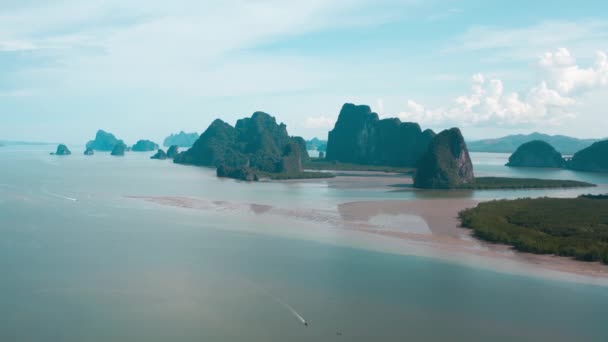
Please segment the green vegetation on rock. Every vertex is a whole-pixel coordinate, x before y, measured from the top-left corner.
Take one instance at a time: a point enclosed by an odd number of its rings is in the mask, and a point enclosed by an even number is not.
[[[305,141],[298,137],[290,137],[284,124],[277,124],[276,119],[268,114],[261,112],[256,112],[251,117],[238,120],[234,127],[217,118],[199,138],[192,148],[176,156],[174,160],[176,163],[216,167],[218,176],[236,178],[248,180],[256,180],[252,175],[258,172],[272,174],[286,174],[295,175],[302,172],[302,162],[308,159],[308,154],[302,150]]]
[[[550,198],[503,200],[480,203],[476,208],[468,209],[460,213],[460,218],[463,226],[473,229],[475,236],[483,240],[510,245],[520,251],[538,254],[552,254],[570,257],[585,261],[600,261],[608,265],[608,199],[604,197],[592,198],[585,196],[573,199],[562,199]]]
[[[522,144],[510,157],[507,166],[516,167],[533,167],[556,168],[560,168],[565,166],[565,162],[561,154],[547,142],[540,140],[536,140]]]
[[[608,139],[603,141],[597,142],[587,148],[577,152],[567,166],[574,170],[596,172],[608,172]]]
[[[414,186],[418,188],[435,189],[449,189],[462,188],[474,183],[475,179],[471,160],[463,136],[458,128],[453,128],[441,132],[434,138],[424,155],[420,158],[414,178]]]
[[[329,134],[326,156],[327,160],[345,163],[373,165],[381,165],[405,167],[413,167],[425,151],[435,134],[431,130],[422,131],[419,125],[415,123],[405,123],[396,118],[380,120],[377,113],[372,112],[369,106],[363,105],[356,105],[348,103],[343,105],[334,128]]]

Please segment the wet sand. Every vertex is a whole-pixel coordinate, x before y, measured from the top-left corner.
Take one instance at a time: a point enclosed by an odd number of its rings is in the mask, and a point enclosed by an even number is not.
[[[291,229],[307,230],[313,240],[317,236],[332,234],[332,242],[400,254],[417,255],[479,266],[501,272],[524,274],[571,281],[608,285],[608,266],[597,263],[582,262],[562,257],[515,252],[510,247],[483,242],[472,237],[471,231],[460,227],[458,214],[461,210],[475,206],[479,202],[468,199],[428,199],[385,201],[362,201],[342,203],[336,207],[323,210],[310,208],[285,208],[263,204],[216,201],[186,197],[154,197],[128,196],[128,198],[141,200],[163,206],[224,214],[228,212],[233,216],[241,215],[245,220],[254,219],[269,227],[284,227],[285,233]]]

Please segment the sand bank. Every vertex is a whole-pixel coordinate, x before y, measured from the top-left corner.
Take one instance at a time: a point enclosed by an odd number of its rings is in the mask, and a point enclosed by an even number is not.
[[[306,238],[317,239],[321,241],[353,246],[394,253],[423,256],[478,266],[502,272],[516,273],[575,281],[608,285],[608,266],[597,263],[582,262],[562,257],[515,252],[510,247],[483,242],[472,237],[470,230],[459,227],[458,211],[475,206],[478,202],[468,199],[428,199],[385,201],[362,201],[342,203],[336,207],[322,210],[309,208],[287,208],[263,204],[220,201],[185,197],[151,197],[129,196],[129,198],[141,200],[163,206],[195,210],[223,215],[227,212],[232,216],[240,215],[246,220],[254,220],[266,227],[281,227],[283,234],[294,236],[288,231],[305,230]]]

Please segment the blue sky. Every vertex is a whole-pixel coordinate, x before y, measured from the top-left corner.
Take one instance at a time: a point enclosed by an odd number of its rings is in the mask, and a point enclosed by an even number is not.
[[[383,117],[399,117],[437,130],[459,125],[468,139],[537,131],[587,137],[608,137],[608,4],[601,1],[424,1],[412,0],[207,1],[181,0],[171,1],[25,1],[0,1],[0,139],[37,140],[83,144],[100,128],[110,131],[130,143],[145,137],[159,141],[173,131],[203,131],[217,116],[230,123],[257,110],[267,111],[286,123],[291,134],[325,137],[344,102],[368,104]]]

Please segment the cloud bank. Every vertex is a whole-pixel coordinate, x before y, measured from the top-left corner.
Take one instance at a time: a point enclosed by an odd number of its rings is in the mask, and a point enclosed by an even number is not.
[[[577,102],[577,97],[585,93],[608,85],[608,58],[605,52],[598,51],[593,66],[586,68],[580,67],[567,49],[561,48],[553,52],[548,52],[539,57],[537,64],[543,79],[539,84],[524,92],[506,92],[502,81],[498,79],[488,79],[482,74],[477,74],[472,77],[471,93],[456,98],[449,107],[429,108],[413,100],[407,100],[407,109],[398,115],[402,120],[413,121],[431,125],[446,124],[471,125],[480,125],[489,124],[493,125],[514,126],[529,124],[539,124],[560,125],[576,116],[571,107]]]

